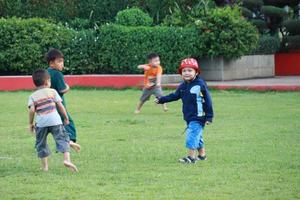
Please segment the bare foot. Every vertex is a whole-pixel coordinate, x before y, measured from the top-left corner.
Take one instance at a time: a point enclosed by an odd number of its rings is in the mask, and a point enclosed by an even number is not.
[[[136,110],[135,109],[134,114],[139,114],[140,112],[140,110]]]
[[[48,172],[48,167],[43,167],[40,169],[44,172]]]
[[[77,153],[79,153],[81,149],[81,146],[78,144],[71,141],[70,142],[70,147],[74,149]]]
[[[166,112],[170,109],[167,108],[163,108],[163,111]]]
[[[76,166],[72,163],[68,161],[64,161],[64,163],[65,167],[69,168],[72,172],[78,172],[78,170]]]

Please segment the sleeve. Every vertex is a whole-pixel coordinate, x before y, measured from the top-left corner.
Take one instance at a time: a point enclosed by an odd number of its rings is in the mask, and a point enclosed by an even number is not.
[[[32,96],[30,96],[28,100],[28,108],[29,108],[34,105],[34,102]]]
[[[214,116],[213,109],[212,100],[206,83],[203,80],[203,84],[201,88],[204,100],[204,109],[206,121],[212,122],[213,116]]]
[[[166,96],[160,97],[159,100],[159,104],[163,104],[165,103],[179,100],[181,97],[181,84],[176,90],[175,92],[170,94]]]
[[[162,67],[160,65],[158,68],[157,75],[162,75],[163,71]]]
[[[64,79],[63,74],[60,72],[56,74],[56,87],[55,89],[59,92],[66,89],[67,87],[67,86]]]
[[[59,95],[55,89],[54,91],[54,101],[57,102],[62,102],[62,100],[60,96]]]

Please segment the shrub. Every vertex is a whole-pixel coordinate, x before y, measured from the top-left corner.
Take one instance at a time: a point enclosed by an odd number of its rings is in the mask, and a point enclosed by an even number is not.
[[[45,66],[46,64],[43,60],[43,54],[51,47],[59,48],[63,51],[67,51],[67,47],[75,33],[75,32],[60,25],[56,25],[48,22],[47,20],[34,18],[25,20],[17,18],[12,18],[8,19],[0,18],[0,69],[1,73],[10,74],[31,74],[34,70]]]
[[[267,35],[261,35],[259,39],[259,41],[257,47],[253,52],[252,54],[273,54],[277,52],[279,50],[280,46],[280,39],[278,37]]]
[[[204,43],[206,55],[210,57],[221,56],[228,58],[236,58],[246,54],[251,53],[256,46],[258,38],[258,34],[256,28],[252,24],[241,17],[241,14],[238,8],[233,9],[229,7],[221,8],[212,9],[205,16],[200,19],[196,19],[194,23],[200,31],[200,38],[202,43]]]
[[[153,24],[153,20],[149,15],[138,8],[129,8],[131,9],[126,9],[118,12],[116,16],[116,24],[127,26],[150,26]]]
[[[74,74],[84,74],[97,73],[99,70],[101,64],[98,60],[99,54],[101,54],[102,53],[98,50],[100,49],[99,35],[95,30],[91,29],[86,29],[88,30],[83,30],[76,32],[75,36],[73,37],[71,42],[68,45],[68,51],[64,52],[66,56],[68,59],[68,63],[66,63],[66,65],[69,69],[69,73]],[[103,72],[106,73],[105,69]]]
[[[284,37],[282,42],[283,44],[283,46],[281,50],[284,51],[295,50],[299,50],[300,48],[300,35],[294,35],[290,36],[286,36]]]
[[[262,11],[265,15],[269,16],[278,17],[282,17],[288,15],[288,14],[283,8],[279,8],[274,6],[262,6]]]
[[[283,22],[283,27],[285,27],[287,31],[290,35],[295,35],[300,34],[300,20],[298,19],[290,19],[292,20],[287,20]]]
[[[182,59],[189,56],[195,56],[201,50],[197,48],[196,42],[198,38],[197,31],[193,28],[157,27],[129,27],[118,25],[106,25],[101,27],[100,36],[101,49],[98,51],[100,57],[99,61],[103,67],[107,67],[105,71],[98,71],[98,73],[140,73],[140,71],[136,68],[138,64],[146,62],[146,55],[152,52],[158,53],[162,59],[162,65],[166,73],[176,73],[179,62]]]

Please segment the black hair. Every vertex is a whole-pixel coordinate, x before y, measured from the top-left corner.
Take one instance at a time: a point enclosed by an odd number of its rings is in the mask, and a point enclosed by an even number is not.
[[[32,76],[33,81],[36,87],[42,86],[45,85],[46,81],[51,78],[50,77],[49,73],[46,70],[42,69],[39,69],[35,71]]]
[[[50,48],[52,49],[48,49],[50,50],[46,53],[45,58],[48,64],[52,61],[53,61],[58,58],[64,58],[64,57],[63,53],[59,50],[54,48]]]
[[[147,57],[148,60],[150,60],[154,58],[160,57],[159,54],[155,53],[150,53]]]

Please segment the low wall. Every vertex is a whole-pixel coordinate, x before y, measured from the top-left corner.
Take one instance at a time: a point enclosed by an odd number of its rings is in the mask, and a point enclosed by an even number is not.
[[[279,53],[275,54],[275,74],[278,76],[285,76],[296,75],[300,75],[300,52],[296,52],[294,53]]]
[[[65,81],[71,86],[93,87],[112,88],[138,87],[142,85],[143,81],[143,75],[65,75]],[[0,76],[0,91],[6,91],[25,90],[29,90],[34,89],[34,87],[31,76]]]
[[[221,81],[243,79],[256,78],[269,77],[273,77],[275,74],[275,70],[274,55],[253,55],[249,56],[244,56],[238,59],[227,60],[221,57],[217,58],[210,59],[210,58],[200,60],[201,75],[205,80],[216,81]]]

